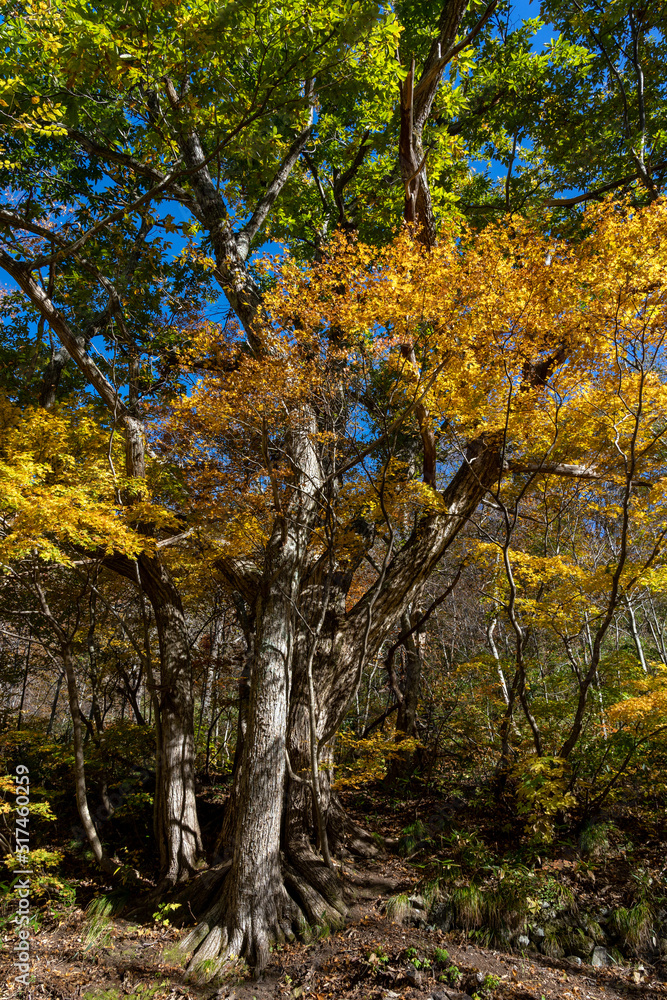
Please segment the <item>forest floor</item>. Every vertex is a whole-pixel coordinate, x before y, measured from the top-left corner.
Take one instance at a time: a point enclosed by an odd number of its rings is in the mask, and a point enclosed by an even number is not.
[[[392,853],[375,860],[346,860],[341,868],[350,908],[345,928],[307,943],[294,943],[275,950],[261,980],[245,979],[236,968],[221,985],[199,985],[189,981],[185,969],[173,958],[176,944],[183,932],[164,923],[139,923],[112,917],[91,933],[91,920],[84,907],[97,890],[91,883],[86,892],[77,893],[78,906],[58,923],[45,921],[31,939],[31,969],[35,981],[28,989],[16,981],[12,965],[10,932],[0,953],[0,1000],[206,1000],[299,1000],[464,1000],[473,996],[479,1000],[613,1000],[620,997],[667,997],[667,982],[647,962],[601,969],[571,960],[552,959],[535,952],[507,953],[478,945],[459,930],[447,934],[434,927],[409,926],[392,920],[386,913],[386,899],[400,893],[413,893],[422,875],[419,867]],[[363,818],[387,837],[409,818],[407,806],[404,817],[393,816],[388,824]],[[628,873],[611,865],[605,869],[621,894]],[[612,882],[602,887],[600,878],[591,892],[606,895],[615,891]],[[650,851],[663,858],[665,845],[656,843]]]
[[[86,919],[84,911],[76,910],[66,922],[51,930],[42,930],[33,940],[32,968],[36,982],[28,989],[14,982],[12,973],[5,964],[6,987],[0,990],[2,998],[51,998],[55,1000],[118,1000],[129,997],[138,1000],[296,1000],[301,997],[325,1000],[460,1000],[481,990],[486,976],[492,975],[499,981],[487,995],[497,1000],[550,1000],[557,997],[578,1000],[611,1000],[620,996],[667,997],[667,985],[651,978],[651,969],[598,969],[536,955],[505,954],[470,943],[462,935],[395,924],[382,912],[387,896],[415,886],[415,870],[402,860],[384,859],[343,866],[348,880],[356,896],[345,929],[307,944],[297,943],[276,950],[261,981],[231,977],[223,987],[198,986],[188,982],[184,969],[168,957],[181,932],[168,928],[136,925],[122,919],[113,920],[99,940],[86,944]],[[457,967],[461,976],[457,989],[438,980],[443,969],[432,961],[436,947],[448,951],[450,964]]]

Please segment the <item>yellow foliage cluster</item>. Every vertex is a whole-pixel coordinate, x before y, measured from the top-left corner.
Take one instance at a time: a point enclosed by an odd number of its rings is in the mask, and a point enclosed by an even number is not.
[[[169,443],[178,450],[191,498],[191,515],[239,552],[255,552],[268,535],[280,496],[290,496],[295,471],[280,449],[305,407],[329,414],[328,429],[314,433],[319,452],[349,469],[335,497],[338,555],[354,540],[345,530],[360,513],[372,524],[388,519],[407,529],[417,515],[442,511],[442,496],[423,484],[416,469],[395,453],[386,463],[377,450],[355,465],[355,458],[374,436],[394,440],[386,428],[415,437],[419,432],[414,405],[422,403],[441,452],[451,454],[451,472],[461,460],[467,441],[488,432],[500,434],[514,463],[573,464],[592,470],[598,479],[587,484],[586,509],[617,516],[628,454],[633,450],[635,474],[650,484],[635,493],[630,506],[633,536],[638,544],[655,537],[667,524],[667,476],[663,476],[659,447],[667,422],[667,389],[658,363],[667,313],[667,209],[661,202],[638,212],[612,202],[591,208],[583,218],[581,239],[564,241],[517,218],[475,233],[452,221],[428,253],[407,229],[381,249],[341,236],[334,237],[321,264],[305,266],[289,258],[263,265],[274,284],[250,349],[237,330],[208,323],[192,331],[192,345],[181,364],[199,377],[193,391],[174,406],[168,430]],[[514,556],[522,613],[536,625],[551,619],[564,629],[583,618],[595,594],[608,585],[606,571],[563,556],[549,562],[526,553]],[[557,504],[560,485],[544,489],[543,505]],[[535,597],[536,581],[547,584],[539,603]],[[531,379],[526,372],[539,370],[547,376]],[[316,532],[312,544],[325,544]],[[513,490],[510,477],[502,489]]]
[[[125,519],[119,499],[119,484],[113,466],[113,459],[122,470],[121,440],[110,446],[109,430],[103,427],[92,409],[73,410],[63,406],[48,411],[40,408],[20,410],[5,399],[0,399],[0,512],[7,529],[0,540],[0,559],[6,563],[32,553],[44,560],[67,564],[71,558],[71,546],[104,552],[117,551],[134,555],[144,543]]]
[[[608,715],[610,722],[620,728],[630,726],[644,733],[652,731],[667,725],[667,668],[660,664],[652,664],[652,673],[656,676],[645,677],[628,685],[629,695],[610,707]]]
[[[570,789],[570,772],[568,762],[563,759],[543,756],[517,765],[514,769],[514,774],[517,781],[517,813],[526,817],[526,832],[530,834],[537,843],[549,843],[554,837],[556,814],[568,810],[576,804],[576,800]]]
[[[21,793],[21,788],[16,786],[16,777],[8,774],[0,776],[0,815],[7,815],[12,813],[16,810],[15,797]],[[45,821],[55,821],[56,817],[48,801],[31,801],[30,812],[32,818],[38,818]],[[21,864],[20,857],[10,856],[8,861],[13,859],[19,868]],[[42,789],[38,789],[39,793],[44,794]]]
[[[448,463],[446,477],[459,465],[468,440],[488,432],[501,435],[513,463],[575,463],[601,477],[587,486],[586,509],[615,518],[628,454],[633,448],[635,475],[650,485],[635,490],[630,509],[633,541],[638,550],[667,527],[667,482],[659,450],[667,420],[667,390],[659,363],[667,306],[667,208],[660,202],[638,212],[610,203],[587,212],[580,240],[566,242],[517,218],[476,233],[453,221],[428,253],[407,229],[385,248],[370,247],[341,235],[332,240],[322,263],[306,267],[289,258],[264,266],[274,283],[250,345],[232,324],[200,323],[188,331],[190,344],[180,362],[198,381],[155,425],[167,443],[181,507],[186,496],[189,524],[198,526],[213,552],[257,553],[297,486],[298,473],[284,446],[306,411],[320,415],[312,439],[326,469],[348,468],[311,538],[314,549],[325,547],[334,520],[338,559],[355,543],[355,518],[380,527],[386,519],[407,532],[417,517],[443,511],[443,496],[422,482],[418,469],[401,454],[399,436],[418,437],[417,402]],[[0,400],[0,506],[7,528],[0,547],[4,561],[37,551],[42,558],[66,560],[66,546],[135,554],[146,541],[137,530],[143,522],[165,528],[174,524],[168,501],[158,504],[145,484],[123,481],[120,433],[113,439],[92,410],[19,411]],[[521,616],[537,625],[550,621],[565,629],[580,621],[609,579],[604,568],[562,555],[548,561],[526,551],[512,553]],[[558,503],[558,486],[543,488],[544,507]],[[646,574],[662,585],[662,560],[656,559]],[[131,507],[120,501],[126,490],[134,491]],[[366,448],[371,440],[384,440],[384,450]],[[546,378],[526,378],[542,365]],[[511,497],[512,478],[502,486]],[[477,556],[489,562],[483,545]],[[627,578],[638,568],[630,560]]]
[[[619,352],[656,347],[665,318],[664,292],[667,263],[665,250],[666,210],[661,204],[641,213],[629,214],[611,207],[591,209],[583,223],[591,233],[576,244],[563,244],[521,222],[489,227],[478,235],[452,225],[434,249],[426,251],[406,230],[387,248],[367,247],[341,237],[333,242],[325,264],[306,270],[289,261],[281,268],[279,285],[267,303],[273,322],[284,328],[297,328],[301,331],[335,330],[363,354],[386,359],[406,402],[438,372],[425,398],[433,414],[457,423],[460,434],[505,428],[509,402],[512,430],[528,448],[538,449],[552,443],[556,414],[564,444],[581,448],[587,441],[608,442],[632,419],[620,397],[632,394],[637,382],[631,371],[620,374],[616,361]],[[556,349],[568,362],[559,366],[551,391],[530,392],[525,383],[525,365],[552,357]],[[424,357],[420,373],[402,359],[397,345],[417,342]],[[649,405],[665,408],[665,388],[656,376],[644,390],[651,397]]]
[[[357,737],[349,731],[344,730],[339,733],[337,740],[339,753],[342,759],[337,765],[335,787],[356,788],[383,779],[390,761],[408,752],[414,752],[419,745],[416,739],[409,737],[398,741],[393,733],[385,733],[378,729],[366,738]]]

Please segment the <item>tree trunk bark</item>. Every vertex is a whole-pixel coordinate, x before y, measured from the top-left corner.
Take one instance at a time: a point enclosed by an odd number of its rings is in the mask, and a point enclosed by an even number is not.
[[[61,673],[58,677],[56,682],[55,691],[50,713],[49,720],[46,731],[46,735],[50,735],[53,729],[62,682],[64,677],[64,673]]]
[[[191,661],[185,618],[180,597],[168,571],[157,557],[142,554],[138,560],[141,585],[152,605],[158,634],[160,654],[160,675],[156,701],[156,786],[154,806],[154,830],[160,854],[160,872],[163,885],[173,885],[189,877],[195,869],[202,852],[202,843],[196,808],[195,785],[194,712]]]
[[[106,874],[114,874],[118,867],[107,857],[90,813],[87,796],[80,706],[71,648],[68,643],[63,643],[60,648],[65,670],[73,732],[75,787],[77,807],[83,828],[96,860]]]
[[[416,719],[420,688],[422,661],[418,637],[414,634],[408,634],[403,643],[406,653],[406,668],[401,701],[398,708],[395,731],[396,743],[410,737],[414,737],[416,732]],[[397,751],[389,767],[386,780],[388,785],[393,786],[397,781],[406,779],[415,771],[415,752],[410,750]],[[419,618],[417,613],[414,623],[407,610],[401,617],[401,630],[408,633]]]
[[[308,924],[331,923],[341,918],[344,908],[335,877],[315,855],[306,838],[283,831],[282,805],[285,793],[287,712],[291,651],[294,583],[296,575],[288,557],[276,550],[268,557],[266,579],[272,582],[259,600],[257,632],[245,736],[236,786],[234,847],[231,868],[217,900],[181,945],[185,952],[195,951],[189,967],[203,979],[211,979],[226,960],[242,955],[257,972],[267,964],[271,944],[305,931]],[[304,722],[306,739],[308,734],[308,717]],[[283,548],[274,540],[273,549]],[[296,782],[310,793],[309,786]]]
[[[288,703],[295,631],[294,621],[301,580],[308,554],[308,542],[317,506],[314,498],[322,475],[313,437],[317,429],[314,417],[305,410],[287,443],[294,475],[293,487],[281,497],[276,489],[276,514],[272,534],[267,544],[262,584],[256,606],[254,654],[251,667],[247,720],[234,787],[234,831],[232,863],[216,901],[181,945],[186,953],[194,952],[189,969],[207,981],[232,957],[244,957],[258,973],[267,963],[271,944],[305,931],[308,925],[338,922],[346,911],[335,875],[314,853],[305,839],[291,837],[283,818],[287,763]],[[306,761],[310,758],[309,719],[305,713]]]
[[[259,613],[259,627],[247,726],[242,756],[236,810],[236,836],[231,869],[221,897],[185,946],[192,945],[200,936],[195,961],[197,968],[210,961],[216,965],[230,957],[244,955],[256,968],[262,968],[268,960],[269,947],[278,929],[289,931],[298,911],[283,886],[280,861],[280,810],[275,807],[282,800],[285,771],[285,748],[284,739],[287,705],[287,677],[289,657],[291,606],[278,585],[266,595]],[[279,584],[284,582],[284,574],[279,574]]]

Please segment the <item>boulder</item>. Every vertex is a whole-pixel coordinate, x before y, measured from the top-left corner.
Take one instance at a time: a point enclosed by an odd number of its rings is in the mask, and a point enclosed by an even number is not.
[[[588,961],[592,953],[595,946],[595,941],[585,933],[581,927],[576,927],[572,929],[566,929],[562,936],[562,939],[570,953],[578,956],[584,960]]]
[[[613,960],[605,948],[601,946],[596,946],[593,951],[591,963],[596,968],[601,968],[609,966],[613,964]]]
[[[417,988],[421,986],[422,982],[422,973],[412,963],[408,963],[405,972],[405,976],[410,985]]]

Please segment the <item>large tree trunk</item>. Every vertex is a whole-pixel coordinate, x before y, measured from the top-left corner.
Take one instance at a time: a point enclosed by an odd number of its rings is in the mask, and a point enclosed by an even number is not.
[[[336,878],[304,841],[286,842],[283,812],[287,766],[286,742],[295,613],[313,519],[317,509],[314,499],[322,475],[314,444],[315,420],[306,410],[290,436],[289,451],[295,480],[290,502],[276,500],[277,515],[266,552],[262,584],[256,606],[256,626],[247,720],[238,772],[235,777],[234,836],[231,866],[212,906],[182,944],[184,952],[194,952],[189,968],[202,978],[211,979],[222,964],[233,957],[244,957],[257,972],[267,964],[271,944],[306,930],[308,924],[330,923],[340,920],[345,908]]]
[[[159,558],[142,554],[138,560],[141,584],[151,603],[154,612],[160,647],[160,676],[155,699],[156,713],[156,785],[154,807],[154,830],[160,854],[160,871],[163,884],[172,885],[187,878],[195,869],[202,852],[202,843],[196,808],[195,789],[194,713],[191,660],[185,619],[180,596],[168,571]]]
[[[284,888],[280,860],[280,809],[275,806],[282,800],[285,772],[285,735],[287,706],[287,681],[292,610],[290,603],[290,565],[274,571],[281,552],[273,552],[274,559],[267,560],[268,576],[276,582],[260,600],[257,638],[246,733],[241,760],[235,815],[237,833],[230,872],[221,895],[199,926],[184,944],[185,948],[198,946],[194,965],[211,962],[216,966],[229,957],[244,955],[259,969],[267,963],[270,944],[280,931],[289,934],[299,915],[299,910]],[[283,594],[281,585],[288,587]]]

